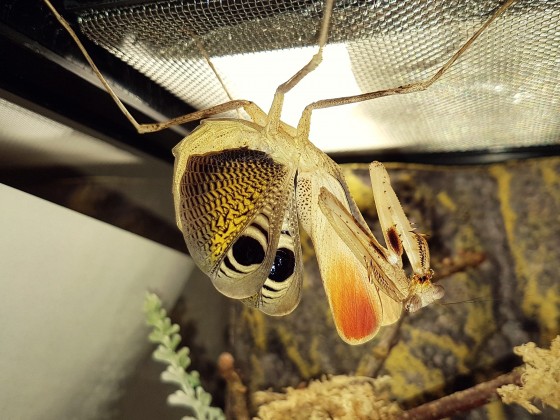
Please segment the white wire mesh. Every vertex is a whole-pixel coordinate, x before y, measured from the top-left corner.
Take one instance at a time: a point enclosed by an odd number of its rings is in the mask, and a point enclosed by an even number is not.
[[[442,80],[425,92],[369,101],[348,116],[340,111],[317,111],[328,116],[316,125],[354,126],[359,124],[341,118],[362,118],[369,122],[361,130],[364,138],[358,146],[352,146],[352,140],[359,134],[349,134],[352,139],[335,138],[331,150],[348,148],[373,149],[383,148],[419,151],[460,151],[558,144],[560,140],[560,1],[520,0],[488,29]],[[203,108],[227,101],[225,94],[191,38],[195,33],[218,67],[234,97],[252,100],[250,88],[259,79],[266,79],[280,64],[267,63],[267,55],[262,55],[255,64],[247,64],[240,77],[231,74],[234,62],[241,63],[255,52],[287,50],[279,61],[297,67],[304,63],[290,63],[298,48],[313,46],[322,14],[322,1],[197,0],[188,2],[177,0],[83,12],[80,25],[86,35],[193,106]],[[342,77],[353,78],[360,91],[348,91],[348,95],[397,86],[426,78],[435,72],[491,14],[501,2],[493,0],[435,1],[348,0],[336,2],[329,42],[344,47],[345,61],[335,58],[330,60],[327,49],[324,64],[331,79],[319,82],[319,88],[311,89],[310,101],[329,97],[330,88],[340,83]],[[276,86],[285,80],[276,78],[266,82],[270,99]],[[326,133],[345,134],[344,129],[326,128]],[[250,83],[243,85],[237,81],[244,77]]]

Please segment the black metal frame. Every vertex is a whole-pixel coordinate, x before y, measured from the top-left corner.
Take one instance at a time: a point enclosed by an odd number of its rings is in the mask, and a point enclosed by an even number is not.
[[[24,1],[8,0],[0,4],[0,49],[4,58],[0,61],[0,96],[49,117],[131,150],[139,150],[172,163],[171,149],[189,130],[181,127],[152,134],[140,135],[124,117],[89,68],[76,46],[45,5],[38,1],[31,5]],[[192,112],[192,108],[135,70],[87,40],[81,39],[93,58],[116,89],[124,92],[123,100],[140,123]],[[61,12],[72,22],[72,17],[59,2],[54,2]]]

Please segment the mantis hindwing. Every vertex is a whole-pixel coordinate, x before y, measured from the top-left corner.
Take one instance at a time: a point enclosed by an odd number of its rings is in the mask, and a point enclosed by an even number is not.
[[[486,22],[430,79],[396,88],[347,97],[319,101],[306,106],[296,129],[280,121],[284,95],[321,63],[323,47],[326,43],[333,0],[327,0],[318,42],[319,51],[304,67],[276,90],[270,110],[267,114],[250,101],[235,100],[162,123],[138,124],[110,88],[66,21],[44,0],[74,39],[121,110],[140,132],[153,132],[173,125],[204,118],[242,107],[251,119],[208,119],[174,148],[175,163],[173,191],[177,224],[196,263],[210,278],[220,292],[271,315],[284,315],[293,311],[300,301],[302,282],[302,265],[299,229],[305,230],[311,238],[316,251],[321,275],[337,331],[343,340],[353,345],[369,341],[383,325],[395,323],[404,308],[412,312],[443,296],[443,288],[432,284],[428,248],[424,236],[413,231],[391,186],[387,172],[380,163],[374,162],[370,167],[374,195],[387,249],[381,246],[369,229],[350,194],[339,167],[308,140],[312,110],[368,100],[384,96],[425,90],[440,78],[485,29],[514,2],[508,0]],[[413,273],[408,277],[402,266],[402,253],[407,254]]]

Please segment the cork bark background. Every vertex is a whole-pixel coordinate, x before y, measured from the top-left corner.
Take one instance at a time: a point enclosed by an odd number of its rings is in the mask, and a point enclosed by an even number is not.
[[[418,231],[428,234],[435,277],[447,292],[443,300],[404,318],[401,324],[384,328],[371,342],[360,346],[349,346],[340,340],[333,325],[310,240],[303,237],[305,275],[303,297],[299,306],[289,317],[273,318],[232,301],[229,325],[229,341],[239,372],[251,392],[268,388],[279,390],[326,374],[391,375],[391,394],[405,407],[445,395],[508,371],[521,362],[511,353],[514,346],[529,341],[548,348],[551,339],[560,333],[560,283],[558,279],[560,252],[560,158],[555,157],[478,166],[429,166],[398,164],[387,164],[394,188],[408,216],[417,226]],[[377,227],[367,165],[344,165],[345,175],[358,205],[374,231]],[[523,416],[523,411],[492,403],[472,414],[473,418]]]

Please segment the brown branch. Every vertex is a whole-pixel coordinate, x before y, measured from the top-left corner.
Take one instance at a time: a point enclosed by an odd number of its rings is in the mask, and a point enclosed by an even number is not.
[[[497,388],[509,384],[515,384],[519,385],[521,382],[521,373],[515,370],[507,374],[504,374],[492,380],[482,383],[463,391],[459,391],[431,402],[416,407],[407,411],[402,415],[401,419],[430,420],[439,419],[449,417],[459,413],[469,411],[475,408],[482,406],[487,403],[493,398],[497,396]]]
[[[486,258],[484,253],[472,251],[460,251],[453,257],[447,257],[439,262],[435,262],[432,267],[437,275],[438,281],[442,279],[450,276],[458,272],[462,272],[469,268],[478,267]]]

